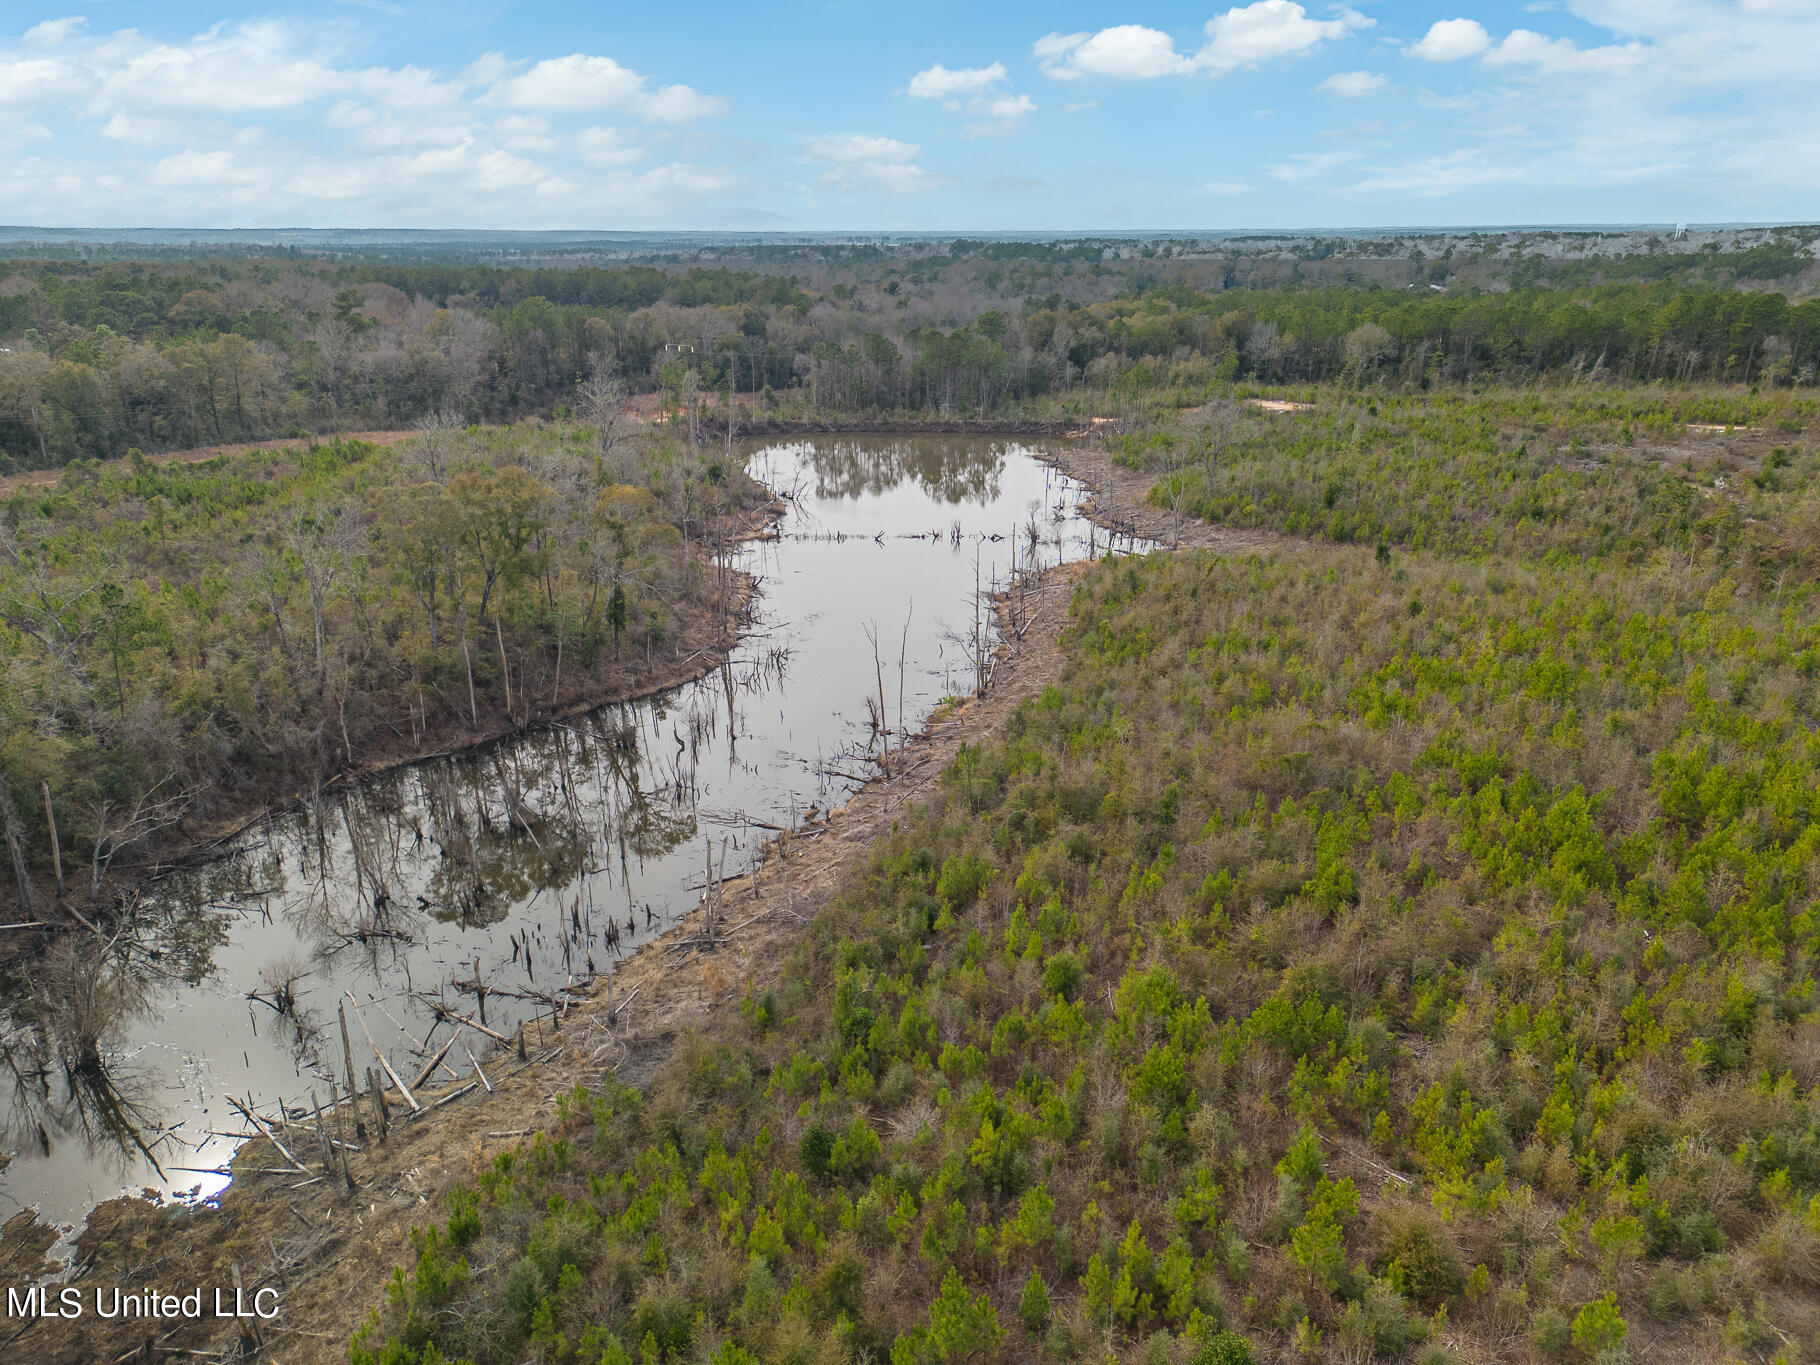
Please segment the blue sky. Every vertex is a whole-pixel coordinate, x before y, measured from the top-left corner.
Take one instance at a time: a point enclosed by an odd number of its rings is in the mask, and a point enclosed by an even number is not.
[[[1405,3],[1195,5],[1128,0],[1070,3],[475,4],[457,0],[358,0],[273,7],[102,2],[73,9],[26,0],[0,18],[0,223],[87,226],[403,226],[407,227],[1046,230],[1820,219],[1820,0],[1566,0],[1488,5]]]

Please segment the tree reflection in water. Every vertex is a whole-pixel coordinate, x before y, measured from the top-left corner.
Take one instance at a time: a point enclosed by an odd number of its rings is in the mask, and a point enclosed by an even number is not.
[[[912,482],[928,496],[943,503],[985,505],[998,498],[1007,449],[1006,444],[961,437],[950,439],[921,436],[914,438],[867,437],[817,441],[809,452],[818,498],[850,500],[887,493]]]
[[[0,1109],[0,1145],[9,1150],[31,1149],[46,1157],[62,1142],[79,1141],[89,1156],[125,1175],[135,1151],[163,1175],[147,1135],[155,1136],[159,1124],[150,1094],[153,1079],[124,1065],[117,1043],[121,1030],[148,1005],[146,974],[132,963],[132,946],[117,937],[112,943],[72,938],[57,942],[24,973],[7,977],[0,990],[10,1003],[0,1055],[10,1082],[7,1105]]]

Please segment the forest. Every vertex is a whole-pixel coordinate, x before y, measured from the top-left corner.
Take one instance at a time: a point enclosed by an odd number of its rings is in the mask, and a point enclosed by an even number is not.
[[[11,855],[8,876],[25,908],[68,877],[91,903],[102,895],[113,860],[142,861],[370,766],[516,729],[578,703],[646,691],[686,654],[723,644],[743,589],[718,554],[765,495],[727,455],[608,418],[595,425],[435,426],[400,446],[341,440],[290,444],[198,462],[157,462],[136,451],[127,463],[66,465],[57,484],[11,490],[0,510],[0,806]]]
[[[557,416],[575,408],[579,387],[603,373],[689,409],[749,394],[761,413],[786,419],[836,412],[850,416],[1055,418],[1090,405],[1221,383],[1335,382],[1400,389],[1578,380],[1812,387],[1820,360],[1820,303],[1804,296],[1820,273],[1808,241],[1781,238],[1738,249],[1559,260],[1540,249],[1411,246],[1406,257],[1312,239],[1267,252],[1227,243],[1222,254],[1149,246],[951,242],[944,247],[751,251],[747,259],[546,267],[313,259],[68,262],[21,259],[0,267],[0,473],[215,444],[406,426],[444,413],[466,422]]]

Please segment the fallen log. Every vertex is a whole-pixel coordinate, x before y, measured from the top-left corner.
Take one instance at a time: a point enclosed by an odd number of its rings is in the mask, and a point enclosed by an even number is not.
[[[478,1087],[478,1083],[470,1081],[466,1084],[432,1102],[428,1108],[419,1110],[413,1117],[418,1117],[461,1098]]]
[[[413,1081],[413,1088],[420,1088],[426,1083],[430,1076],[456,1044],[459,1034],[452,1032],[448,1040],[431,1060],[427,1063]]]
[[[243,1105],[231,1095],[227,1097],[230,1104],[247,1118],[262,1135],[299,1171],[307,1175],[313,1174],[277,1137],[249,1105]]]
[[[474,1055],[464,1044],[463,1051],[468,1057],[476,1075],[477,1075],[489,1094],[494,1093],[492,1086]]]
[[[464,1025],[504,1045],[511,1045],[512,1039],[469,1017],[460,1014],[432,1000],[427,1000],[439,1016],[451,1022]]]
[[[414,1113],[421,1112],[422,1108],[408,1088],[394,1070],[383,1052],[372,1038],[358,1004],[350,992],[347,998],[353,1003],[356,1019],[381,1066],[411,1107]]]

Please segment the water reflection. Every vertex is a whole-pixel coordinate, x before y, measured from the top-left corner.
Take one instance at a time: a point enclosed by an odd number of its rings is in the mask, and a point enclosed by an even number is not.
[[[47,1158],[55,1147],[72,1143],[89,1159],[124,1176],[138,1157],[159,1170],[147,1137],[159,1131],[151,1077],[130,1064],[119,1045],[124,1031],[149,1005],[149,974],[133,963],[129,946],[71,937],[55,944],[28,965],[16,964],[0,981],[0,993],[8,1002],[7,1035],[0,1051],[8,1082],[5,1105],[0,1105],[0,1143],[13,1156],[23,1151]]]
[[[244,1127],[227,1101],[295,1107],[340,1079],[340,1010],[402,1069],[451,1007],[466,1012],[484,983],[491,1027],[507,1033],[568,983],[602,971],[696,906],[708,859],[733,874],[752,864],[768,832],[844,800],[888,727],[914,728],[942,696],[967,687],[970,666],[957,647],[978,608],[976,593],[1020,566],[1100,551],[1106,544],[1075,512],[1082,490],[1007,443],[970,439],[842,439],[755,447],[753,471],[794,498],[783,536],[743,547],[738,563],[762,583],[756,621],[726,664],[693,684],[489,747],[315,793],[296,810],[250,830],[222,857],[147,885],[133,929],[108,943],[80,934],[0,980],[0,1142],[13,1159],[0,1176],[0,1196],[68,1221],[124,1188],[211,1195]],[[883,707],[865,629],[904,649],[902,669],[885,668]]]
[[[808,451],[818,499],[851,500],[869,494],[880,494],[909,485],[939,503],[984,505],[999,498],[1001,472],[1004,467],[1004,446],[974,438],[917,437],[913,438],[865,437],[817,441]]]

